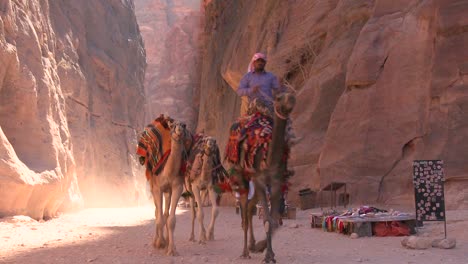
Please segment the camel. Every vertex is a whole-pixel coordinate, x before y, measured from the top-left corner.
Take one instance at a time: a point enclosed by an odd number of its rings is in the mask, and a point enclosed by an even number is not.
[[[192,194],[190,198],[190,203],[192,215],[192,227],[189,241],[195,241],[194,229],[195,219],[197,217],[200,225],[200,231],[199,244],[205,244],[207,240],[214,240],[214,228],[216,219],[218,215],[218,204],[217,202],[218,194],[215,189],[215,184],[226,181],[224,178],[227,173],[221,164],[219,150],[216,140],[212,137],[200,135],[196,135],[198,136],[194,143],[189,160],[189,168],[187,172],[185,180],[187,190]],[[203,222],[204,218],[202,192],[207,191],[211,203],[212,209],[211,220],[208,229],[208,237]],[[195,201],[198,206],[195,210]]]
[[[185,124],[178,122],[174,122],[171,126],[171,139],[170,152],[160,174],[152,176],[150,180],[151,189],[155,205],[156,229],[153,245],[157,248],[167,248],[166,255],[173,256],[178,255],[174,241],[174,231],[176,223],[175,213],[178,201],[180,199],[183,189],[184,178],[181,169],[184,157],[187,153],[186,142],[188,135]],[[167,230],[167,240],[163,235],[163,229],[165,226]],[[165,202],[165,210],[163,215],[162,207],[163,195]]]
[[[266,247],[266,252],[264,260],[265,263],[276,262],[272,246],[272,235],[278,224],[281,187],[286,166],[284,159],[285,148],[287,147],[287,143],[285,139],[287,120],[295,105],[295,96],[290,93],[282,93],[275,98],[274,107],[274,114],[271,141],[267,142],[268,148],[258,148],[255,154],[250,168],[246,168],[246,162],[243,158],[245,153],[240,150],[240,161],[235,162],[230,170],[234,177],[238,176],[238,183],[241,189],[248,189],[248,182],[243,178],[247,170],[250,175],[255,187],[255,194],[249,202],[245,190],[240,196],[240,202],[242,221],[242,226],[244,233],[244,245],[241,258],[250,258],[249,253],[249,249],[255,252],[262,252]],[[254,208],[259,200],[264,208],[264,225],[266,233],[266,239],[256,244],[252,227],[252,223]],[[269,209],[266,194],[267,185],[271,187],[270,196],[271,212]],[[247,246],[247,234],[249,230],[250,237],[249,246]],[[240,142],[238,146],[243,146],[244,142]],[[239,187],[239,186],[234,186],[233,190]]]

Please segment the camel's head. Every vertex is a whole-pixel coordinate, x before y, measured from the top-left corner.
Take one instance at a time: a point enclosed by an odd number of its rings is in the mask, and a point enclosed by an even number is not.
[[[171,125],[171,135],[173,140],[179,141],[185,139],[186,137],[187,132],[185,123],[176,121],[174,121]]]
[[[160,123],[164,128],[169,130],[171,128],[172,124],[175,121],[171,117],[167,115],[162,114],[153,121]]]
[[[278,117],[286,119],[289,116],[293,109],[296,103],[296,99],[294,94],[286,92],[280,94],[276,96],[274,104],[275,112],[275,113]]]
[[[217,146],[216,139],[212,137],[206,137],[204,140],[203,150],[204,150],[205,155],[211,156],[210,155],[214,154],[217,148]]]

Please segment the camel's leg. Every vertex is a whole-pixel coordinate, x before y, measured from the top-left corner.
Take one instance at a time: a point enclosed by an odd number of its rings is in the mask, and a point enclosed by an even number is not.
[[[247,205],[248,215],[248,226],[250,239],[249,240],[249,250],[252,252],[257,252],[256,248],[255,247],[255,238],[253,228],[253,216],[257,201],[255,194],[254,196],[250,201],[249,200]]]
[[[169,215],[170,204],[171,200],[171,191],[167,192],[166,192],[162,195],[164,195],[164,208],[163,221],[165,225],[165,229],[162,230],[166,231],[166,234],[165,239],[167,242],[168,238],[169,228],[167,224],[167,220]]]
[[[267,248],[266,255],[265,253],[264,263],[269,263],[271,262],[276,263],[276,261],[274,257],[275,256],[272,249],[272,230],[273,220],[269,209],[265,191],[265,187],[263,184],[259,184],[256,180],[255,183],[255,188],[259,197],[260,201],[261,201],[264,212],[264,226],[266,234]]]
[[[156,241],[159,239],[157,238],[161,235],[158,232],[158,228],[157,224],[158,220],[158,209],[156,205],[157,204],[156,199],[152,199],[154,200],[155,208],[155,235],[153,241],[153,246],[156,247]],[[153,196],[154,198],[154,195]]]
[[[166,242],[163,235],[164,218],[162,212],[163,212],[162,203],[162,194],[160,190],[155,186],[152,191],[153,192],[153,196],[156,209],[155,208],[156,222],[156,234],[153,243],[154,247],[159,248],[163,248],[166,246]]]
[[[196,216],[195,205],[194,197],[190,197],[190,205],[192,217],[192,227],[190,236],[189,241],[195,242],[194,233],[194,228],[195,220]]]
[[[206,190],[201,190],[200,193],[202,205],[203,207],[208,206],[207,195],[208,197],[208,191]]]
[[[176,183],[172,185],[172,191],[170,207],[170,211],[168,219],[167,224],[169,228],[168,231],[169,231],[168,236],[168,246],[167,250],[166,255],[170,256],[174,256],[178,255],[175,245],[174,240],[174,232],[176,224],[176,216],[175,214],[177,207],[178,200],[180,199],[183,189],[183,184],[181,183]]]
[[[211,187],[207,189],[211,203],[212,209],[211,220],[208,229],[208,240],[214,240],[214,228],[215,222],[219,212],[218,210],[218,206],[216,201],[217,199],[217,194],[214,190],[212,186],[209,186]]]
[[[192,185],[192,189],[197,205],[197,218],[199,222],[200,228],[200,238],[199,242],[200,244],[204,244],[206,241],[206,231],[204,227],[203,221],[204,221],[203,207],[200,193],[202,193],[197,185]]]
[[[240,202],[242,221],[242,226],[244,233],[244,243],[243,252],[241,256],[241,258],[250,258],[249,251],[247,245],[247,236],[249,224],[248,221],[248,211],[247,207],[248,203],[247,196],[246,194],[241,194],[240,198]]]

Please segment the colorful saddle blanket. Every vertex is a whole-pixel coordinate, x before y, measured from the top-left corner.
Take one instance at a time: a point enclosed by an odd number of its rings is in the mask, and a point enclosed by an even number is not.
[[[186,176],[191,181],[195,180],[200,175],[201,163],[202,155],[204,155],[204,145],[205,141],[208,137],[201,133],[197,133],[193,138],[193,144],[187,162]],[[227,172],[224,168],[221,162],[220,153],[218,146],[216,144],[212,158],[213,168],[211,174],[212,183],[215,189],[219,193],[225,191],[225,183],[227,182],[228,176]]]
[[[269,116],[258,113],[252,115],[240,117],[230,128],[230,133],[225,153],[225,159],[233,164],[239,164],[241,160],[241,143],[246,141],[246,149],[244,159],[247,166],[252,166],[254,161],[254,157],[259,150],[263,150],[264,159],[266,159],[267,150],[272,138],[272,133],[273,119]]]
[[[225,160],[232,164],[239,165],[237,168],[243,168],[243,171],[239,171],[235,166],[229,170],[230,180],[232,185],[237,185],[235,192],[236,191],[242,194],[248,192],[248,182],[252,174],[244,168],[248,167],[253,168],[255,157],[258,151],[262,151],[262,160],[266,162],[269,146],[272,140],[273,117],[258,112],[252,115],[240,117],[231,127],[228,141],[225,153]],[[284,150],[282,161],[283,168],[285,168],[283,178],[284,184],[287,184],[288,178],[293,175],[286,169],[290,151],[290,146],[286,146]],[[241,160],[244,160],[245,164],[241,164]],[[241,148],[245,148],[244,152],[241,151]],[[244,156],[241,158],[242,152]]]
[[[145,158],[145,163],[148,169],[151,174],[147,173],[145,174],[148,181],[152,174],[159,174],[164,166],[163,166],[166,159],[170,152],[171,144],[171,132],[169,126],[169,122],[173,122],[173,120],[162,115],[147,125],[139,137],[138,142],[136,153],[140,156]]]

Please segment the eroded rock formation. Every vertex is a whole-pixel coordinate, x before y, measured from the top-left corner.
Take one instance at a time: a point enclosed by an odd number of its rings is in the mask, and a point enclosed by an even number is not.
[[[142,178],[134,158],[135,130],[142,128],[144,111],[143,103],[144,99],[143,83],[145,64],[145,54],[135,17],[133,4],[130,0],[94,1],[76,1],[2,0],[0,6],[0,129],[0,214],[26,214],[38,219],[52,217],[60,207],[83,203],[82,196],[86,205],[95,205],[111,202],[115,205],[127,204],[135,198],[136,177]]]
[[[191,129],[195,128],[198,114],[199,60],[199,35],[201,19],[200,0],[135,0],[137,18],[145,44],[148,64],[145,81],[147,112],[145,119],[148,122],[161,114],[168,114],[177,119],[186,122]]]
[[[298,189],[309,187],[317,190],[333,181],[347,182],[352,202],[413,204],[412,179],[412,159],[444,159],[446,166],[446,195],[448,208],[468,207],[468,164],[466,160],[468,149],[466,111],[468,106],[467,87],[468,2],[458,0],[413,0],[409,1],[379,0],[351,1],[342,0],[320,1],[280,1],[262,0],[257,1],[204,1],[206,16],[204,32],[204,49],[201,82],[199,128],[217,136],[223,145],[226,141],[229,123],[238,115],[240,102],[234,92],[254,51],[264,51],[269,57],[267,68],[279,76],[285,85],[297,91],[298,102],[293,115],[295,133],[304,139],[293,149],[291,164],[297,172],[292,181],[294,195]]]

